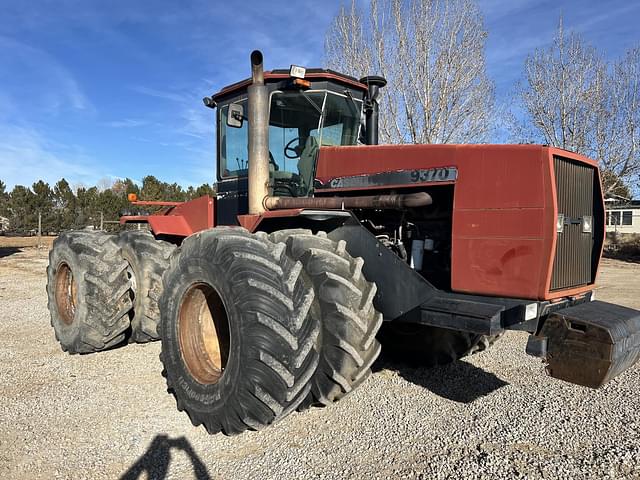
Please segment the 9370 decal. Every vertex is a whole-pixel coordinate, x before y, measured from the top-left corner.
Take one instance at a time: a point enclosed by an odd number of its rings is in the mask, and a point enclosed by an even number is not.
[[[457,178],[457,167],[443,167],[438,168],[407,170],[399,170],[368,175],[363,175],[339,177],[333,179],[328,183],[318,186],[319,189],[328,188],[334,189],[341,188],[360,188],[375,187],[389,185],[398,185],[418,183],[445,182],[455,181]]]

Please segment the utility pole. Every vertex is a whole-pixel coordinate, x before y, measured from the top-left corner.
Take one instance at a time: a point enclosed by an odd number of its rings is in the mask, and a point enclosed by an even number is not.
[[[101,210],[100,215],[100,228],[101,232],[103,230],[103,226],[104,220],[103,212]]]

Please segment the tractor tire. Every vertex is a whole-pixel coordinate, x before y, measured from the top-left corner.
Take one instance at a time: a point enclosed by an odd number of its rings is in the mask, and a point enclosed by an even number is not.
[[[501,335],[489,336],[481,335],[460,331],[412,323],[398,322],[389,322],[382,327],[378,337],[383,347],[385,354],[394,359],[404,361],[412,365],[428,367],[452,363],[464,357],[488,349]]]
[[[373,301],[376,291],[376,284],[367,281],[362,273],[363,258],[353,258],[346,250],[344,241],[334,242],[323,232],[314,235],[310,230],[295,229],[274,232],[269,237],[275,242],[286,242],[287,253],[293,260],[300,261],[312,281],[320,306],[322,321],[322,343],[318,370],[313,378],[311,392],[301,405],[301,410],[312,405],[327,406],[345,396],[367,379],[371,372],[371,366],[380,354],[380,345],[375,337],[382,323],[382,314],[374,310]]]
[[[472,355],[478,353],[482,352],[488,349],[502,337],[504,333],[500,333],[495,335],[480,335],[478,340],[472,347],[464,356]]]
[[[130,323],[128,314],[132,307],[130,292],[131,283],[127,274],[127,265],[113,236],[101,232],[83,231],[63,232],[54,242],[49,255],[49,264],[47,268],[47,282],[48,306],[56,338],[60,343],[63,350],[72,354],[96,352],[110,348],[123,342]]]
[[[123,258],[129,263],[134,303],[132,313],[130,342],[143,343],[159,339],[158,326],[160,319],[160,313],[158,301],[162,292],[162,275],[169,266],[169,258],[176,247],[171,243],[155,239],[151,232],[142,230],[121,232],[118,238],[118,243],[121,249]]]
[[[305,276],[301,264],[288,258],[285,252],[285,245],[272,243],[265,234],[252,234],[241,228],[218,227],[195,234],[187,238],[172,256],[170,266],[163,276],[164,290],[160,298],[162,351],[161,356],[169,389],[176,397],[178,409],[187,413],[194,425],[204,425],[209,433],[237,434],[249,429],[257,430],[283,418],[298,407],[307,396],[311,387],[310,381],[318,365],[318,350],[321,332],[318,306],[311,283]]]

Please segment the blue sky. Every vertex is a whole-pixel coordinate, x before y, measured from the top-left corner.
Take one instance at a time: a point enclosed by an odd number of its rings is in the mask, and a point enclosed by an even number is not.
[[[322,66],[324,34],[341,3],[337,0],[318,2],[266,1],[249,0],[244,2],[144,0],[32,0],[28,2],[0,0],[0,178],[11,187],[17,184],[29,185],[41,178],[52,184],[63,176],[73,184],[93,184],[101,178],[129,177],[139,181],[147,173],[185,186],[214,181],[215,148],[213,111],[203,106],[200,98],[248,75],[248,55],[253,48],[263,49],[267,68],[285,68],[292,63],[308,66]],[[489,73],[496,83],[499,102],[508,102],[514,82],[518,80],[525,54],[550,42],[562,11],[566,28],[577,30],[612,59],[640,41],[640,1],[606,1],[480,0],[488,31],[487,58]]]

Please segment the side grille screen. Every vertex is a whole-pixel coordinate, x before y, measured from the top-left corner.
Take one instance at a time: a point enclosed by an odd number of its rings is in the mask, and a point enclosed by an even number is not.
[[[586,285],[592,283],[594,279],[594,270],[593,259],[595,243],[594,234],[597,230],[594,224],[594,181],[595,169],[590,166],[560,158],[554,157],[555,174],[559,219],[556,248],[551,285],[551,290],[556,290]]]

